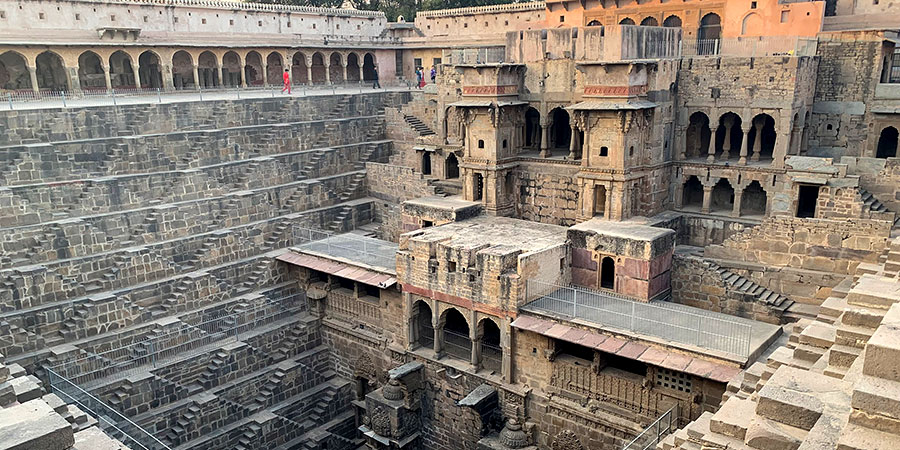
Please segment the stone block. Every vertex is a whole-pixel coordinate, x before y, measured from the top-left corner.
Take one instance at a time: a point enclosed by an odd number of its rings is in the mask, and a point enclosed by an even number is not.
[[[11,450],[67,450],[75,443],[71,425],[51,408],[47,403],[39,399],[35,399],[12,407],[0,410],[0,448]]]
[[[900,381],[887,380],[864,375],[859,378],[854,386],[851,403],[854,409],[870,415],[883,415],[896,419],[900,419]]]
[[[870,376],[896,381],[900,381],[900,342],[900,304],[891,308],[883,320],[882,324],[868,341],[863,368],[863,373]]]
[[[712,417],[710,423],[710,431],[734,438],[743,440],[750,422],[753,417],[756,405],[753,401],[732,397],[724,403],[720,409]]]

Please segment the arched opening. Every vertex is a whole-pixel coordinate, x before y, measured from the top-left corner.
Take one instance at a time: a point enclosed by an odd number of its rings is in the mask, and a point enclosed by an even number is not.
[[[459,177],[459,163],[457,158],[454,153],[450,153],[446,159],[445,164],[446,165],[445,169],[446,179],[455,179]]]
[[[683,185],[682,200],[682,209],[687,210],[692,210],[701,211],[703,200],[703,186],[699,179],[692,174]]]
[[[206,88],[215,87],[219,86],[218,67],[216,57],[211,51],[203,51],[198,58],[198,68],[199,86]]]
[[[86,51],[79,56],[78,61],[78,73],[81,90],[106,90],[106,85],[105,75],[100,57],[95,53],[91,51]]]
[[[594,185],[593,212],[593,216],[598,217],[604,217],[605,215],[607,195],[606,186],[602,185]]]
[[[262,66],[262,57],[258,52],[252,51],[246,55],[244,74],[244,78],[248,86],[259,86],[263,85],[264,81],[262,78],[263,73]]]
[[[312,63],[311,67],[312,71],[312,84],[322,84],[326,82],[326,69],[324,57],[320,52],[315,52],[312,57]]]
[[[26,60],[22,55],[12,51],[8,51],[0,55],[0,89],[7,90],[28,90],[32,89],[30,75],[27,68]]]
[[[556,149],[568,149],[570,144],[571,134],[571,129],[568,112],[561,108],[556,108],[551,111],[552,123],[549,136],[552,141],[551,146]]]
[[[748,137],[748,154],[754,155],[752,159],[772,159],[776,139],[775,122],[773,118],[767,114],[760,114],[753,118]]]
[[[630,18],[627,17],[620,20],[619,25],[635,25],[635,21]]]
[[[765,31],[765,26],[759,14],[754,13],[750,13],[742,19],[741,34],[747,36],[761,36]]]
[[[591,20],[586,26],[590,27],[597,26],[602,26],[602,23],[599,21],[595,19],[596,20]]]
[[[109,66],[111,87],[116,89],[131,88],[136,88],[136,83],[134,77],[134,71],[131,56],[125,52],[120,50],[113,53],[109,59]]]
[[[538,148],[541,140],[540,135],[541,131],[540,122],[540,114],[537,109],[530,107],[526,110],[525,117],[525,146],[531,148]]]
[[[478,201],[482,200],[483,196],[483,176],[479,173],[475,173],[473,177],[473,201]]]
[[[711,195],[710,212],[725,212],[730,213],[733,211],[734,203],[734,190],[729,181],[722,177],[713,188]]]
[[[741,205],[740,212],[741,216],[765,216],[767,205],[767,194],[758,181],[754,180],[744,189],[741,199]]]
[[[680,28],[682,27],[682,20],[679,16],[675,15],[670,15],[665,19],[663,23],[663,27]]]
[[[267,76],[266,81],[268,85],[279,85],[283,84],[282,79],[282,73],[284,72],[284,68],[282,56],[280,53],[272,52],[266,57],[266,70]]]
[[[360,67],[358,57],[355,53],[350,53],[347,57],[347,82],[356,82],[360,81]]]
[[[364,58],[363,71],[364,81],[374,81],[376,76],[375,71],[375,59],[374,55],[370,53],[365,53]]]
[[[138,61],[139,65],[139,72],[142,88],[157,89],[163,88],[162,77],[160,67],[160,58],[153,52],[148,50],[140,54]]]
[[[46,51],[37,56],[36,62],[36,73],[39,88],[44,90],[59,91],[64,91],[68,90],[67,78],[62,58],[54,52]]]
[[[690,117],[690,122],[686,134],[686,143],[685,152],[687,158],[699,157],[705,155],[708,151],[709,143],[711,132],[709,125],[709,118],[704,112],[695,112]]]
[[[640,25],[643,26],[659,26],[659,22],[656,18],[651,16],[647,16],[641,21]]]
[[[424,348],[433,348],[434,340],[434,331],[432,323],[432,310],[426,302],[420,300],[415,302],[412,313],[415,318],[414,323],[414,329],[416,334],[413,338],[413,342]]]
[[[881,131],[877,146],[876,153],[876,158],[889,158],[896,157],[898,142],[898,129],[892,126],[890,126],[885,128]]]
[[[330,79],[333,84],[343,83],[343,70],[341,54],[336,52],[332,52],[329,58],[329,67]]]
[[[421,171],[423,175],[431,175],[432,171],[431,162],[431,154],[427,151],[423,151],[421,161]]]
[[[600,272],[600,287],[604,289],[615,289],[615,262],[612,257],[607,256],[602,258]]]
[[[702,18],[700,22],[699,35],[699,39],[704,40],[718,40],[721,36],[721,17],[714,13],[709,13]]]
[[[443,348],[447,354],[457,358],[469,361],[471,360],[471,342],[468,324],[464,317],[458,310],[451,308],[444,312],[444,318],[441,322],[443,325]]]
[[[291,67],[293,84],[305,84],[309,83],[308,76],[306,56],[302,53],[298,52],[292,56],[292,65]]]
[[[223,83],[225,86],[236,87],[241,85],[242,74],[240,58],[238,54],[232,51],[228,51],[223,57],[223,67],[222,71],[223,77]]]
[[[172,68],[173,76],[173,84],[176,89],[193,88],[196,86],[193,74],[193,64],[191,55],[185,51],[178,51],[173,56]]]
[[[729,112],[724,114],[720,117],[719,124],[716,131],[716,150],[715,155],[716,159],[729,159],[739,157],[740,150],[742,143],[743,135],[741,119],[735,113]]]
[[[502,367],[502,350],[500,342],[500,329],[494,321],[489,319],[482,319],[478,325],[478,332],[481,342],[481,365],[484,369],[496,372],[500,371]]]

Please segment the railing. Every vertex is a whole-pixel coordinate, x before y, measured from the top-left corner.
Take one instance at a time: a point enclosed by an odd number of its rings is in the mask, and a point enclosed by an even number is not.
[[[372,266],[387,269],[391,272],[396,271],[396,258],[397,244],[390,242],[347,233],[340,234],[298,226],[294,226],[293,231],[295,245],[302,250],[345,259]]]
[[[565,287],[529,279],[526,284],[526,298],[532,300],[523,309],[565,317],[583,319],[600,325],[667,340],[746,357],[750,354],[751,325],[745,322],[724,317],[715,317],[712,312],[701,310],[694,312],[682,304],[671,308],[662,302],[645,303],[605,291],[596,291],[580,287]]]
[[[80,409],[98,420],[98,425],[110,436],[120,441],[127,446],[134,450],[169,450],[170,448],[141,427],[91,394],[50,368],[45,368],[49,382],[50,390],[67,403],[74,404]]]
[[[682,53],[684,57],[707,56],[725,56],[748,57],[777,56],[815,56],[817,48],[817,39],[813,38],[789,37],[746,37],[744,38],[709,39],[701,39],[682,42]]]
[[[655,448],[664,438],[677,429],[678,425],[678,405],[676,405],[661,415],[659,418],[646,428],[631,441],[623,447],[623,450],[649,450]]]
[[[501,63],[505,62],[505,58],[506,52],[505,47],[483,47],[479,48],[457,49],[444,50],[442,56],[442,64],[478,64]]]
[[[444,338],[443,343],[444,351],[448,354],[454,357],[468,362],[471,360],[472,352],[472,342],[468,336],[445,329],[444,328],[443,333]]]
[[[502,349],[499,347],[482,341],[481,346],[481,364],[483,368],[499,372],[502,367]]]

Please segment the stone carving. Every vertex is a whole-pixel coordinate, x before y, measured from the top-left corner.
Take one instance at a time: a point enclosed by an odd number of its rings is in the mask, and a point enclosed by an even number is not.
[[[506,447],[514,449],[526,447],[529,442],[527,433],[522,428],[521,424],[519,424],[517,420],[513,418],[507,421],[500,433],[500,440]]]
[[[377,381],[377,371],[373,362],[367,353],[363,353],[356,361],[354,365],[355,369],[354,374],[357,377],[366,378],[371,383]]]
[[[575,433],[570,430],[564,430],[556,436],[550,447],[554,450],[585,450],[584,446],[580,441]]]
[[[391,436],[391,423],[389,413],[383,407],[379,406],[374,409],[371,415],[370,420],[372,430],[379,435],[388,437]]]
[[[394,433],[394,437],[398,439],[405,437],[413,433],[420,428],[420,424],[419,415],[412,413],[411,413],[401,415],[401,422]]]
[[[400,400],[404,398],[404,393],[401,385],[399,381],[395,379],[390,379],[387,385],[383,387],[382,393],[385,399],[390,400]]]

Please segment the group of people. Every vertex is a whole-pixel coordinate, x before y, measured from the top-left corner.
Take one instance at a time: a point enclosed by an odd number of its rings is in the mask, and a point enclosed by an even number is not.
[[[290,76],[289,69],[285,69],[283,75],[283,88],[281,93],[291,94],[291,80]],[[378,72],[377,67],[373,67],[373,89],[377,89],[381,88],[379,81],[379,76]],[[434,80],[434,73],[432,76],[432,80]],[[435,69],[432,69],[433,74]]]
[[[420,89],[424,87],[426,83],[425,78],[425,69],[421,66],[416,68],[416,75],[417,81],[416,88]],[[430,78],[433,85],[436,79],[436,74],[437,74],[435,66],[432,66],[430,70]]]

